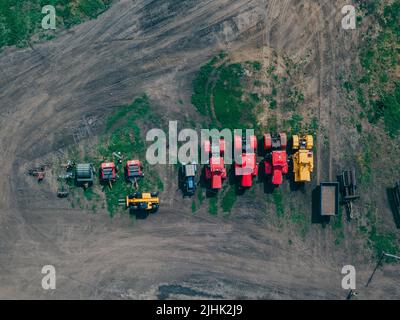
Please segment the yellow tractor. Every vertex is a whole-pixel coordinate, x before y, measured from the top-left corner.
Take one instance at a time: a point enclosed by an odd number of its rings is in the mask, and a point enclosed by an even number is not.
[[[311,182],[311,173],[313,172],[314,166],[313,148],[314,144],[312,135],[298,136],[300,135],[293,135],[293,164],[294,178],[297,183],[307,182]]]
[[[133,194],[126,197],[125,201],[126,207],[127,208],[131,211],[154,212],[158,210],[159,206],[159,202],[158,193],[154,192],[150,193],[143,193],[137,192]]]

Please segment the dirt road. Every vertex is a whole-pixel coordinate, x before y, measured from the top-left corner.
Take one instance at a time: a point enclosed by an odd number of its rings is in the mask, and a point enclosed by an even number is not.
[[[120,0],[98,18],[61,33],[55,40],[35,46],[35,50],[10,48],[0,54],[0,64],[3,75],[0,79],[0,177],[0,275],[0,298],[44,299],[99,298],[207,298],[344,299],[347,293],[341,287],[341,268],[347,264],[356,264],[360,283],[367,281],[372,264],[356,254],[357,248],[348,239],[343,248],[334,247],[332,239],[319,225],[313,226],[308,241],[289,244],[286,234],[271,226],[264,209],[247,198],[241,199],[230,218],[210,217],[204,207],[196,216],[191,213],[189,200],[181,200],[171,176],[165,175],[166,190],[164,204],[158,214],[130,225],[126,216],[111,218],[104,212],[96,214],[72,208],[68,203],[57,199],[44,184],[38,185],[23,173],[27,163],[37,162],[67,145],[72,134],[68,129],[85,116],[106,114],[118,106],[131,102],[137,93],[147,92],[154,102],[166,109],[162,112],[175,120],[184,115],[195,115],[195,109],[190,105],[191,81],[195,71],[221,49],[238,51],[244,48],[262,52],[263,44],[291,55],[300,56],[311,50],[311,57],[307,71],[310,87],[308,102],[317,110],[319,105],[324,124],[328,126],[334,105],[335,59],[339,54],[326,55],[334,49],[342,1],[330,1],[192,0],[140,1]],[[369,289],[359,293],[362,298],[400,298],[398,271],[389,266],[379,273]],[[57,290],[45,292],[41,287],[41,267],[48,264],[55,265],[57,272]],[[318,165],[323,172],[331,171],[331,157],[322,153]],[[321,15],[337,11],[333,21],[327,23]],[[178,99],[183,99],[184,106],[179,106]]]

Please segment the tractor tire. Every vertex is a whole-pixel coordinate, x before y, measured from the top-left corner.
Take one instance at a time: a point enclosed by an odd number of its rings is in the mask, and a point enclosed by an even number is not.
[[[253,135],[249,137],[250,141],[249,140],[250,144],[250,148],[253,153],[257,152],[258,142],[256,136]]]
[[[242,137],[236,135],[234,138],[234,147],[235,151],[237,154],[241,154],[242,153],[242,149],[243,145]]]
[[[264,150],[267,151],[271,149],[272,147],[272,139],[271,134],[264,134]]]
[[[287,137],[286,133],[280,133],[280,141],[282,149],[286,148],[287,146]]]

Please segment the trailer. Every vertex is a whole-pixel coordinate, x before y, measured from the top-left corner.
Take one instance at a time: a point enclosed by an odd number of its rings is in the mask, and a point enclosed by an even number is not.
[[[320,212],[321,216],[325,217],[336,216],[339,214],[339,182],[322,182],[320,186]]]

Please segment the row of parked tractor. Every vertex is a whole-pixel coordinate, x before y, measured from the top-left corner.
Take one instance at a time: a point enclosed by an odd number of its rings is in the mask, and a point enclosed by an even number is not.
[[[255,179],[259,174],[259,167],[263,170],[267,183],[277,187],[283,183],[285,174],[292,173],[294,183],[303,183],[311,181],[312,173],[314,169],[314,157],[313,153],[314,143],[312,135],[293,135],[289,144],[286,133],[278,134],[264,134],[260,147],[256,136],[235,136],[233,145],[236,158],[231,172],[235,177],[239,186],[244,189],[252,187]],[[106,187],[112,188],[114,183],[120,178],[118,174],[118,167],[124,163],[124,180],[132,186],[132,192],[123,199],[119,200],[120,204],[133,211],[158,211],[160,201],[157,192],[138,192],[138,180],[144,177],[143,168],[141,160],[125,160],[121,153],[113,152],[113,161],[106,161],[100,164],[98,171],[98,179],[100,184]],[[338,214],[339,200],[339,193],[351,219],[353,201],[359,198],[355,170],[344,170],[338,177],[337,181],[329,182],[322,182],[319,186],[319,203],[321,216],[334,216]],[[208,189],[214,192],[222,189],[224,180],[229,176],[225,162],[226,144],[223,138],[215,140],[211,139],[204,142],[202,146],[208,160],[204,167],[202,176],[207,184]],[[73,182],[78,187],[89,188],[93,185],[97,171],[92,163],[77,163],[69,160],[65,167],[65,174],[58,177],[62,184],[57,193],[60,198],[67,197],[69,193],[64,184],[65,181]],[[195,194],[198,183],[198,165],[194,163],[182,164],[179,174],[180,187],[183,192],[184,196],[191,196]],[[45,177],[46,165],[27,171],[31,175],[36,177],[40,183]],[[400,217],[400,181],[393,189],[394,204]],[[258,161],[257,156],[262,152],[262,161]],[[290,145],[291,153],[287,152]]]
[[[314,167],[314,159],[313,150],[314,144],[312,135],[293,135],[291,144],[293,153],[290,157],[287,152],[288,142],[287,136],[284,132],[279,134],[265,134],[263,138],[263,166],[264,172],[273,185],[278,186],[282,184],[284,175],[289,174],[290,163],[292,163],[294,178],[295,183],[302,183],[311,181],[311,177]],[[239,182],[241,187],[246,188],[252,187],[254,178],[258,177],[259,171],[259,162],[257,161],[258,143],[256,136],[234,136],[234,145],[235,155],[239,155],[239,159],[234,163],[234,173]],[[224,157],[226,150],[226,143],[222,137],[218,142],[213,144],[210,140],[204,142],[203,149],[208,156],[208,163],[205,167],[205,178],[209,183],[209,187],[213,190],[218,190],[222,188],[223,181],[227,178],[227,169],[224,161]],[[188,171],[184,165],[185,174],[188,179],[194,174],[195,170],[191,169]],[[185,189],[190,189],[187,185],[194,186],[189,179]],[[194,190],[185,190],[191,194]],[[189,168],[194,166],[190,163]]]

